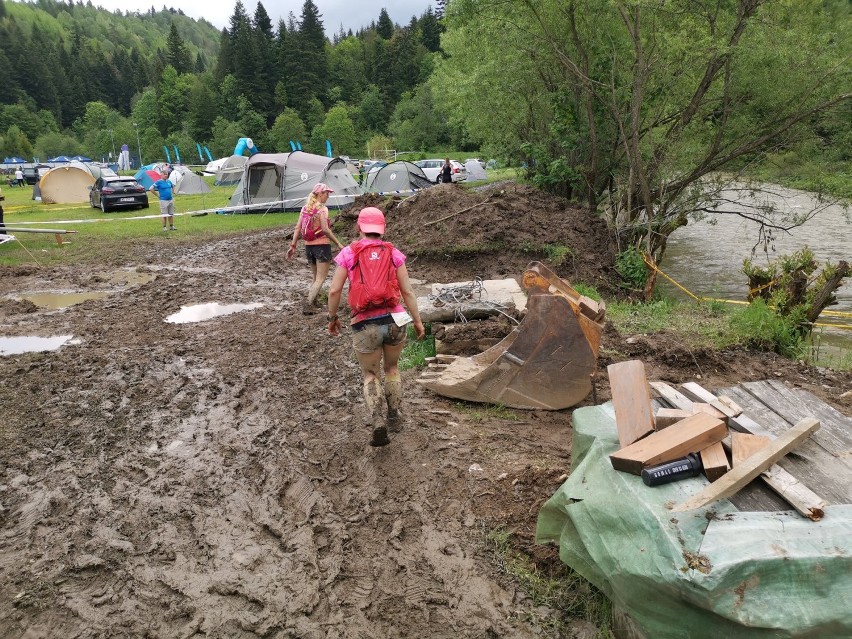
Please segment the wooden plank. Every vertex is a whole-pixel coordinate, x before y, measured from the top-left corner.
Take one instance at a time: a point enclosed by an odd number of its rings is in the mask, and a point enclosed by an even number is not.
[[[699,402],[693,402],[692,413],[703,412],[712,416],[718,419],[722,420],[726,419],[726,415],[711,405],[707,403]]]
[[[738,407],[734,408],[723,402],[721,397],[718,397],[708,390],[694,382],[688,382],[681,385],[682,392],[690,399],[696,402],[703,402],[708,404],[721,413],[726,417],[736,416],[743,411]]]
[[[791,422],[802,419],[812,413],[818,418],[823,419],[828,426],[822,429],[814,436],[814,441],[835,457],[852,450],[852,419],[846,417],[811,394],[799,389],[795,394],[782,383],[771,381],[742,383],[742,387]]]
[[[616,470],[639,475],[644,467],[678,459],[701,450],[714,443],[722,440],[727,435],[727,428],[724,422],[703,413],[697,413],[661,431],[656,432],[610,455],[611,463]]]
[[[720,478],[731,469],[723,446],[721,441],[699,451],[705,475],[710,482],[713,482]]]
[[[651,405],[650,391],[643,363],[639,359],[608,365],[608,372],[618,435],[622,448],[629,445],[654,432],[654,417]]]
[[[666,408],[660,408],[655,411],[655,426],[658,431],[668,427],[690,416],[692,413],[680,409]]]
[[[727,408],[732,412],[726,414],[730,417],[735,417],[740,415],[744,410],[729,397],[724,395],[719,395],[717,402],[723,407]],[[713,403],[710,403],[724,412],[724,409]]]
[[[720,479],[673,509],[674,512],[681,512],[701,507],[733,495],[741,488],[746,485],[807,438],[820,427],[819,421],[814,418],[805,418],[791,428],[766,447],[751,456]]]
[[[687,397],[669,385],[663,382],[655,381],[649,384],[659,395],[675,408],[686,410],[692,412],[692,401]]]
[[[731,431],[731,447],[733,463],[735,467],[753,454],[773,441],[771,437]]]

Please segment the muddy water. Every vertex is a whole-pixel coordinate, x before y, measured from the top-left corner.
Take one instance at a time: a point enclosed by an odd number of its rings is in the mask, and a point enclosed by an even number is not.
[[[53,310],[65,308],[90,300],[101,299],[106,297],[111,293],[107,291],[98,291],[94,292],[61,293],[51,292],[44,292],[20,295],[21,299],[27,300],[40,307]]]
[[[28,353],[43,352],[56,350],[64,345],[72,342],[73,335],[60,335],[53,337],[21,336],[15,337],[0,337],[0,356]]]
[[[186,306],[182,306],[180,311],[169,316],[164,320],[169,323],[191,323],[205,321],[213,318],[262,307],[263,303],[235,304],[208,303]]]
[[[757,224],[734,214],[720,214],[677,230],[670,238],[662,270],[687,289],[699,296],[745,301],[748,293],[748,281],[742,270],[743,260],[750,257],[757,241]],[[770,246],[768,260],[774,260],[808,245],[821,265],[828,261],[836,264],[840,260],[852,261],[852,226],[848,223],[844,209],[836,205],[825,208],[814,218],[787,233],[776,231],[774,235],[774,253]],[[837,293],[838,304],[826,310],[850,313],[844,317],[824,315],[820,323],[838,326],[822,326],[815,331],[815,338],[820,342],[823,355],[848,358],[852,353],[852,282],[848,278]],[[774,187],[771,201],[784,210],[799,213],[818,205],[810,193]],[[662,277],[659,284],[665,292],[680,298],[687,295]],[[760,245],[753,259],[760,265],[767,263],[767,257]],[[731,210],[747,211],[745,206],[728,206]]]

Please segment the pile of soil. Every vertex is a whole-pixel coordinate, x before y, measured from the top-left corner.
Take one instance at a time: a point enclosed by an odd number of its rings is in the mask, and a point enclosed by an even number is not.
[[[569,637],[561,612],[538,604],[494,564],[483,540],[489,531],[506,527],[511,546],[541,569],[559,566],[555,548],[534,545],[536,513],[570,470],[571,411],[490,411],[436,396],[415,383],[418,370],[404,372],[406,428],[385,449],[370,448],[359,373],[348,335],[329,337],[323,316],[301,314],[310,274],[304,257],[289,263],[283,258],[292,226],[207,241],[182,239],[179,230],[149,243],[119,243],[100,263],[56,268],[0,268],[0,322],[3,336],[73,336],[73,342],[56,351],[0,357],[0,623],[1,636],[434,637]],[[611,251],[604,228],[568,204],[523,186],[504,186],[492,197],[444,184],[403,203],[368,196],[341,217],[341,225],[371,198],[388,211],[388,237],[409,254],[412,278],[443,282],[519,274],[529,260],[546,255],[525,251],[524,242],[568,247],[573,253],[556,270],[569,279],[611,286]],[[763,353],[689,351],[670,335],[622,336],[610,329],[604,334],[596,393],[583,404],[607,400],[606,364],[625,359],[642,358],[650,377],[676,383],[699,379],[710,389],[773,376],[813,391],[842,410],[849,407],[850,374],[817,370]],[[164,321],[184,305],[258,303],[264,306],[191,325]],[[48,291],[109,292],[108,297],[49,311],[16,301],[24,294]],[[132,286],[139,278],[115,278],[116,270],[151,274],[154,280]],[[181,226],[215,224],[216,217],[183,218]],[[488,247],[471,258],[466,249]],[[439,224],[423,224],[456,213]]]

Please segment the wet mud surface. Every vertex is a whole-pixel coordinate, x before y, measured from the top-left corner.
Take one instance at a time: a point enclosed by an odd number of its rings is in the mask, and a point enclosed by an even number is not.
[[[155,245],[122,247],[122,254],[105,257],[103,267],[14,268],[0,272],[0,324],[3,336],[71,334],[80,342],[52,352],[0,357],[0,637],[436,637],[536,637],[558,612],[536,605],[493,567],[482,544],[484,532],[503,525],[513,532],[513,546],[541,565],[558,561],[555,549],[533,545],[537,511],[570,471],[570,411],[517,411],[513,420],[434,395],[413,383],[418,371],[403,372],[405,429],[386,448],[370,448],[360,377],[347,330],[339,339],[327,336],[323,315],[304,316],[301,311],[308,284],[306,262],[283,260],[291,227],[200,243],[165,240]],[[677,383],[700,378],[711,388],[776,374],[844,406],[836,397],[849,388],[849,375],[815,371],[771,356],[749,353],[693,353],[662,337],[631,338],[606,331],[595,392],[583,404],[608,400],[605,365],[622,359],[643,358],[650,377]],[[415,216],[432,220],[480,202],[485,196],[447,186],[389,223],[388,237],[412,256],[411,275],[425,281],[453,281],[520,273],[531,256],[524,250],[449,259],[450,249],[434,251],[446,229],[424,238],[414,236]],[[553,243],[573,242],[578,255],[596,255],[560,265],[562,276],[608,280],[607,240],[566,214]],[[110,291],[107,297],[52,311],[18,300],[19,295],[47,290]],[[198,323],[165,323],[181,306],[212,303],[264,306]],[[485,205],[471,211],[467,238],[478,225],[508,237],[514,230]],[[516,192],[501,200],[516,215],[553,206]],[[116,271],[151,274],[153,280],[137,284],[115,282]]]

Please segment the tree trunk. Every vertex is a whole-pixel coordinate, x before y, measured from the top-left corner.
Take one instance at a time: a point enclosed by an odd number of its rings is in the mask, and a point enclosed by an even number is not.
[[[813,302],[807,314],[807,318],[809,322],[815,322],[825,307],[834,304],[836,300],[833,294],[836,289],[841,285],[843,278],[849,274],[849,264],[845,261],[840,261],[835,272],[825,283],[821,289],[817,292]]]

